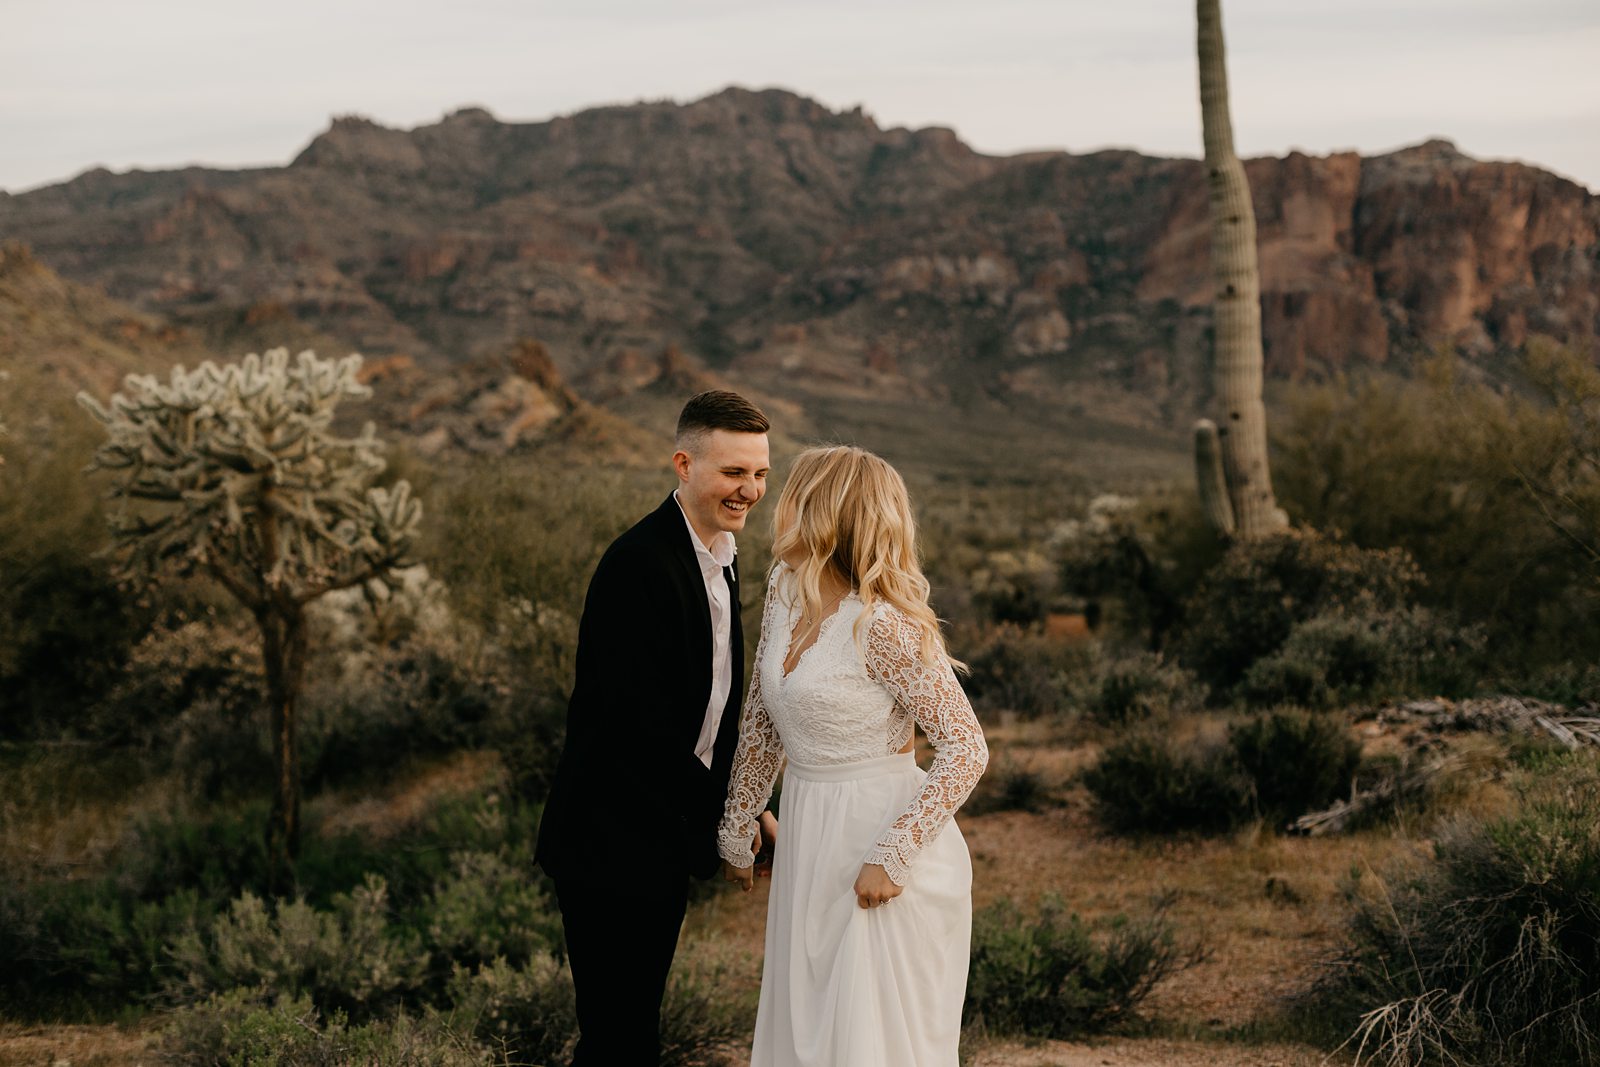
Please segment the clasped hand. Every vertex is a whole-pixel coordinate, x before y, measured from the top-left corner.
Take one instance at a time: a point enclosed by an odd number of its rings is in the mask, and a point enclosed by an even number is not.
[[[750,851],[758,860],[749,867],[736,867],[724,860],[723,873],[725,880],[738,884],[745,893],[753,889],[754,876],[770,877],[772,868],[772,852],[775,848],[778,834],[778,821],[771,811],[763,811],[758,817],[756,830]],[[765,860],[760,859],[765,845],[768,849]]]
[[[866,908],[880,906],[901,895],[903,888],[892,881],[881,864],[868,863],[863,865],[853,887],[859,907]],[[752,891],[755,877],[770,877],[772,868],[771,851],[767,851],[767,860],[752,863],[750,867],[738,867],[723,861],[723,873],[725,880],[738,884],[744,892]],[[759,816],[751,847],[753,857],[760,859],[764,846],[775,849],[778,832],[778,819],[769,811],[763,811]]]

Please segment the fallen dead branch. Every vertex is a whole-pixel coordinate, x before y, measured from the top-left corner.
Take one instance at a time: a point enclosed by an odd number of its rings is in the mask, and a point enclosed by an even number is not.
[[[1589,706],[1575,710],[1531,698],[1498,696],[1453,702],[1442,698],[1410,701],[1380,709],[1375,716],[1380,725],[1412,727],[1404,735],[1407,745],[1417,753],[1420,759],[1386,779],[1327,808],[1298,817],[1287,828],[1290,833],[1317,836],[1340,833],[1362,822],[1368,814],[1388,808],[1408,797],[1426,796],[1440,780],[1480,767],[1486,775],[1494,773],[1492,764],[1449,753],[1437,754],[1440,735],[1470,732],[1550,737],[1569,750],[1600,747],[1600,710]]]

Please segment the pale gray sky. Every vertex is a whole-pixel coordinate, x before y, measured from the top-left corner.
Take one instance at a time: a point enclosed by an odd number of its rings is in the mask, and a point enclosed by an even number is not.
[[[1152,154],[1198,156],[1200,143],[1191,1],[1185,0],[455,0],[449,3],[408,0],[0,0],[0,187],[12,192],[68,178],[93,166],[167,168],[194,162],[229,167],[285,164],[337,114],[357,113],[399,128],[429,123],[465,104],[481,105],[507,121],[540,120],[599,104],[668,98],[686,102],[730,85],[788,88],[840,109],[860,104],[884,126],[948,125],[978,150],[1135,148]],[[1526,160],[1600,190],[1600,3],[1595,0],[1223,0],[1238,147],[1248,155],[1357,149],[1368,154],[1443,135],[1472,156]]]

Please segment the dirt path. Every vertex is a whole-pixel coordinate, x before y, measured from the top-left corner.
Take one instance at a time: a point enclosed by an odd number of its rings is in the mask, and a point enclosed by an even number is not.
[[[1091,1044],[1068,1042],[1047,1042],[1035,1047],[1015,1044],[998,1044],[979,1050],[969,1058],[967,1067],[1320,1067],[1347,1064],[1347,1059],[1326,1056],[1322,1052],[1301,1046],[1266,1045],[1258,1046],[1227,1045],[1159,1039],[1117,1039]]]

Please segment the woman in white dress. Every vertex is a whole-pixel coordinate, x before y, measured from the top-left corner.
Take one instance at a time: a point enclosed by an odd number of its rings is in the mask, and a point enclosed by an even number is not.
[[[904,482],[883,459],[855,447],[811,449],[797,458],[776,508],[773,571],[719,839],[727,877],[750,888],[758,819],[787,760],[767,922],[764,966],[751,1066],[757,1067],[956,1067],[970,946],[972,868],[963,838],[951,819],[988,764],[984,738],[946,652],[917,557],[914,522]],[[925,774],[913,761],[913,724],[921,726],[937,753]]]

